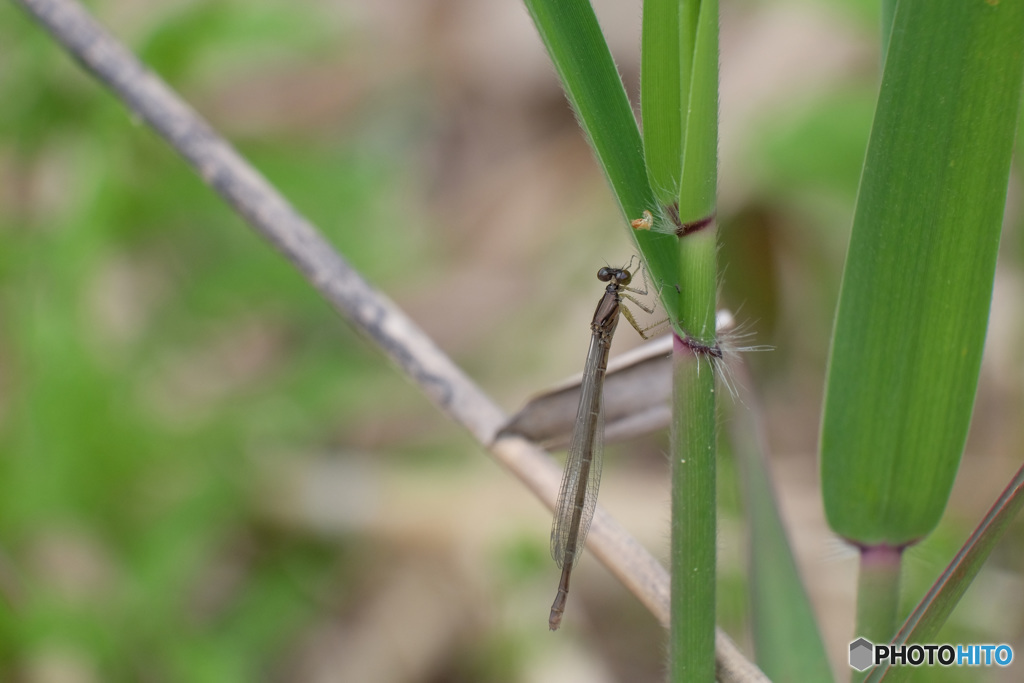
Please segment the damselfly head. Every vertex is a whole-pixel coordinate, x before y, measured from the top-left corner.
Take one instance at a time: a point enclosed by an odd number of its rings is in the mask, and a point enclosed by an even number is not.
[[[626,269],[603,267],[597,272],[597,278],[603,282],[613,282],[618,285],[623,286],[628,285],[631,280],[631,273]]]

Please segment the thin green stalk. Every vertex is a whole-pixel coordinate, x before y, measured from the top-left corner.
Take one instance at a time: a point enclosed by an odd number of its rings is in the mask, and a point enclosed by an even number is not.
[[[680,239],[678,251],[683,284],[679,302],[680,310],[679,318],[687,337],[706,346],[713,347],[716,341],[715,318],[715,309],[717,289],[716,271],[717,237],[716,223],[712,220],[707,226],[698,232],[686,236]]]
[[[709,683],[715,680],[713,639],[716,617],[716,435],[715,366],[721,354],[716,341],[714,323],[717,283],[716,260],[717,245],[716,224],[718,80],[718,0],[683,2],[679,10],[680,86],[685,105],[681,111],[683,132],[682,175],[674,219],[678,239],[679,283],[678,335],[674,347],[674,414],[672,436],[673,470],[672,585],[670,655],[670,681]]]
[[[898,614],[900,577],[902,549],[889,546],[875,546],[861,549],[857,596],[856,636],[865,638],[874,643],[888,643],[896,631]],[[868,671],[856,673],[853,680],[860,681],[867,677]]]
[[[673,398],[676,409],[672,426],[672,439],[677,456],[673,463],[672,500],[672,540],[670,670],[670,681],[710,683],[715,680],[714,651],[716,596],[715,589],[716,555],[715,511],[716,507],[715,455],[716,451],[715,373],[706,358],[691,351],[677,337],[675,341]]]

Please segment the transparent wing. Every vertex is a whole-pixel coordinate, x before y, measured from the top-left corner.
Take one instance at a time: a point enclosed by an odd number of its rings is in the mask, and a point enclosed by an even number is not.
[[[550,545],[551,556],[559,568],[575,565],[580,556],[595,512],[602,465],[604,420],[603,397],[603,385],[611,341],[611,334],[614,329],[614,322],[607,331],[593,335],[584,370],[579,407],[569,448],[552,526]]]

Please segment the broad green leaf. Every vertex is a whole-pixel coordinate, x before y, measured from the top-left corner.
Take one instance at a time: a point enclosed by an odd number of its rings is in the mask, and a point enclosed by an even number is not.
[[[836,533],[860,545],[905,545],[928,533],[937,524],[946,503],[966,437],[972,409],[988,315],[1024,61],[1024,3],[974,0],[900,0],[896,5],[879,98],[862,179],[833,338],[821,439],[823,495],[828,519]]]

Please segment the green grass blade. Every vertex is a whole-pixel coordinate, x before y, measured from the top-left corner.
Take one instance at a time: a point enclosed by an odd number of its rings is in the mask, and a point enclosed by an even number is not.
[[[685,225],[713,214],[716,205],[718,124],[718,31],[719,13],[717,0],[700,0],[692,51],[691,72],[683,75],[683,86],[689,86],[683,134],[683,168],[679,199],[679,220]],[[688,18],[696,1],[682,5],[682,50],[688,42]],[[683,67],[687,66],[684,58]]]
[[[898,644],[935,642],[935,638],[964,593],[981,569],[996,543],[1002,536],[1011,522],[1024,506],[1024,467],[1021,467],[974,532],[908,618],[892,642]],[[880,667],[871,672],[868,682],[902,680],[911,669],[907,667]]]
[[[692,83],[696,50],[697,33],[703,0],[677,0],[678,15],[679,69],[679,88],[681,95],[680,128],[685,132],[687,126],[692,92]]]
[[[987,322],[1024,62],[1024,2],[965,2],[961,0],[901,0],[896,7],[879,99],[863,173],[833,339],[821,440],[823,494],[828,520],[836,533],[861,545],[910,543],[934,529],[945,506],[968,431]]]
[[[732,412],[730,421],[732,440],[743,485],[745,514],[750,536],[750,578],[752,630],[758,665],[771,680],[780,683],[824,682],[833,680],[832,673],[810,601],[805,590],[783,526],[766,458],[765,437],[758,415],[757,401],[752,392],[741,389],[742,402]],[[740,361],[737,371],[738,386],[751,386],[749,373]]]
[[[888,45],[891,35],[892,26],[897,4],[899,0],[881,0],[881,36],[882,58],[883,65],[887,53]]]
[[[644,146],[648,177],[656,198],[661,206],[672,206],[678,195],[682,161],[682,141],[681,137],[682,111],[680,80],[679,0],[645,0],[643,8],[641,67],[641,104]]]
[[[704,0],[700,4],[696,35],[693,42],[692,72],[688,81],[690,86],[684,133],[683,172],[678,204],[680,279],[683,292],[680,300],[679,321],[685,333],[703,343],[713,344],[715,336],[716,262],[717,239],[714,219],[717,187],[718,77],[718,0]],[[683,15],[689,12],[684,4]]]
[[[619,75],[592,8],[587,0],[524,0],[555,66],[569,100],[626,217],[636,218],[652,206],[652,195],[647,179],[640,134]]]
[[[658,215],[657,204],[648,181],[640,133],[621,80],[592,8],[587,0],[524,0],[558,73],[568,98],[606,176],[627,221],[640,218],[645,210]],[[631,232],[656,284],[667,311],[675,311],[677,307],[674,242],[671,236],[649,230]]]

